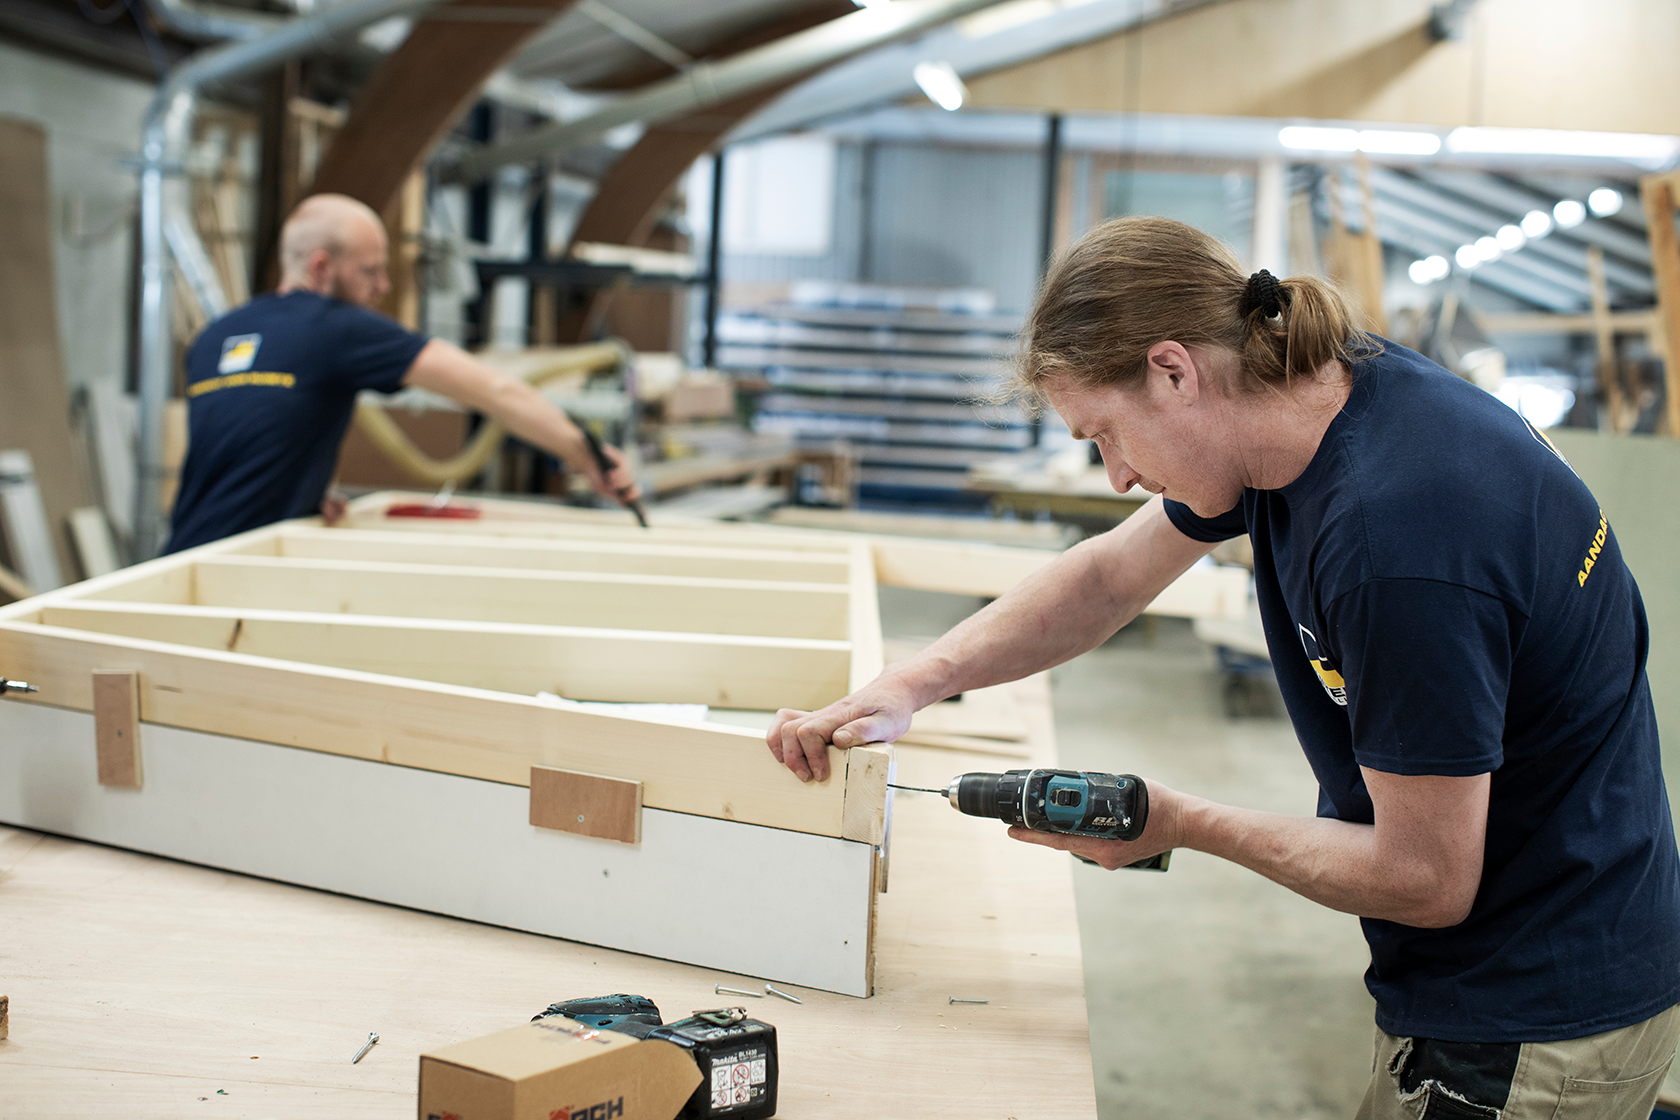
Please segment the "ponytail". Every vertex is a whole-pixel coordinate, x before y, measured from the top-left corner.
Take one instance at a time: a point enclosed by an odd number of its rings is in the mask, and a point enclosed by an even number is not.
[[[1311,375],[1332,361],[1346,365],[1381,350],[1379,341],[1358,329],[1346,300],[1334,287],[1313,277],[1276,278],[1264,269],[1248,277],[1227,245],[1186,224],[1157,217],[1128,217],[1105,222],[1075,244],[1052,266],[1027,322],[1017,370],[1017,388],[1040,400],[1047,380],[1064,377],[1077,387],[1135,388],[1143,381],[1148,351],[1161,340],[1230,352],[1239,358],[1233,391],[1246,392],[1280,388],[1296,376]]]

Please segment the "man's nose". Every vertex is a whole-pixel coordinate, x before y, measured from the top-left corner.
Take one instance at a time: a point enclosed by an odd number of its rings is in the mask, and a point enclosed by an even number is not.
[[[1117,493],[1124,494],[1142,477],[1124,464],[1115,453],[1103,446],[1101,452],[1112,489]]]

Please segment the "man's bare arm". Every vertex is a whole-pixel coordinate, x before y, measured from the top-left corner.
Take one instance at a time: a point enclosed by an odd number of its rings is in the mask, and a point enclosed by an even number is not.
[[[449,342],[433,339],[426,344],[405,375],[403,384],[439,393],[497,420],[517,436],[562,458],[569,467],[582,473],[603,496],[632,501],[641,495],[632,473],[617,448],[604,448],[615,468],[604,478],[579,428],[530,385],[479,361]]]
[[[962,623],[916,657],[888,667],[874,682],[814,714],[782,709],[766,738],[773,755],[803,780],[827,779],[829,744],[842,748],[899,738],[915,710],[959,692],[1018,679],[1067,660],[1098,645],[1141,612],[1170,583],[1213,546],[1187,538],[1169,520],[1158,496],[1112,531],[1074,547],[1000,599]]]
[[[1373,826],[1318,818],[1299,818],[1216,804],[1149,781],[1150,815],[1144,833],[1134,842],[1096,840],[1011,828],[1010,835],[1026,842],[1072,851],[1112,870],[1174,848],[1196,849],[1239,863],[1318,903],[1348,913],[1426,928],[1445,928],[1465,920],[1474,902],[1482,875],[1491,777],[1402,776],[1361,768],[1375,809]]]

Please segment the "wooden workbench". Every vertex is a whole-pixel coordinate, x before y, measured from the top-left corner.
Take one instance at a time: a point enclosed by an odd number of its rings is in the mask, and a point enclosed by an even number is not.
[[[712,985],[756,987],[752,979],[392,907],[0,826],[0,993],[10,997],[10,1039],[0,1043],[0,1116],[13,1120],[73,1117],[413,1117],[418,1053],[518,1024],[558,999],[622,992],[644,993],[670,1018],[735,1001],[778,1028],[782,1059],[779,1117],[1092,1118],[1095,1110],[1079,942],[1068,857],[1007,840],[1002,824],[962,816],[933,794],[898,794],[887,893],[879,898],[876,995],[866,1000],[796,989],[804,1004],[716,996]],[[937,786],[965,770],[1000,769],[1000,759],[928,748],[899,748],[898,782]],[[1055,757],[1047,681],[1041,676],[1014,686],[1038,765]],[[720,884],[718,910],[691,915],[695,922],[728,922],[727,884]],[[382,1039],[358,1066],[348,1060],[371,1030]],[[949,1005],[951,996],[990,999],[986,1005]]]

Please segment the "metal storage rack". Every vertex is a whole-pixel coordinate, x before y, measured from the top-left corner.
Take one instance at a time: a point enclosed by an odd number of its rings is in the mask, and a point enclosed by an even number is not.
[[[801,443],[822,444],[848,439],[860,457],[860,495],[864,500],[970,506],[984,504],[984,496],[965,491],[966,472],[980,461],[1025,450],[1037,443],[1037,427],[1019,406],[984,402],[1003,382],[1021,320],[1013,315],[855,306],[841,307],[782,303],[749,312],[727,312],[718,319],[718,365],[740,377],[763,379],[752,422],[757,431],[793,434]]]

